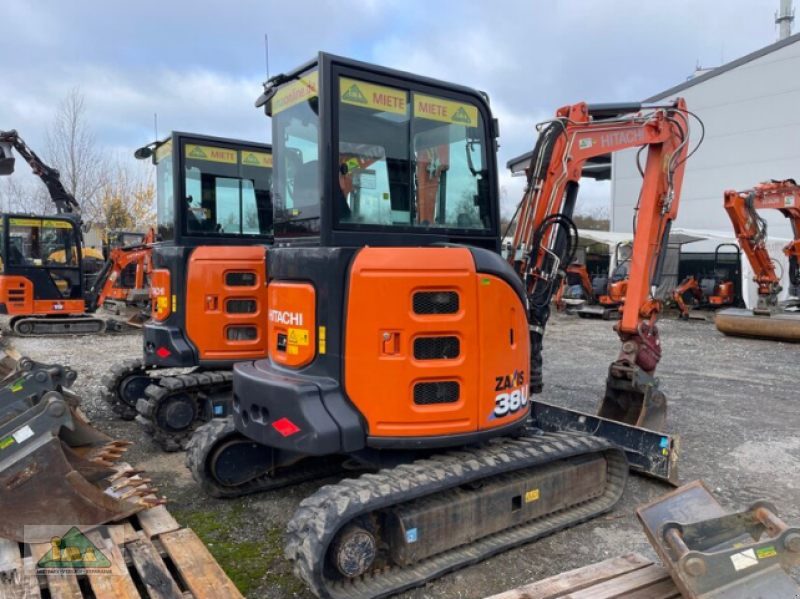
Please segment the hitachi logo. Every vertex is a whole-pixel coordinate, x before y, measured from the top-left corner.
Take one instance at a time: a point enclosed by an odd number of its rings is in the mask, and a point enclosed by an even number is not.
[[[612,132],[601,136],[601,146],[603,148],[616,146],[625,143],[632,143],[642,141],[644,141],[645,134],[643,129],[636,129],[636,130]]]
[[[303,324],[303,313],[294,313],[286,311],[270,310],[269,313],[269,320],[283,325],[302,326]]]

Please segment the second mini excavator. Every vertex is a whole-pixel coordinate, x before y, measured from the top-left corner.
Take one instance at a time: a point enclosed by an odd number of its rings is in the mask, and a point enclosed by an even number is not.
[[[62,334],[91,334],[105,332],[108,322],[97,314],[113,290],[119,273],[128,265],[136,263],[143,268],[149,257],[149,245],[133,248],[123,248],[106,260],[99,272],[91,273],[88,266],[99,254],[84,247],[82,222],[79,203],[63,184],[59,171],[47,165],[25,142],[16,131],[0,131],[0,154],[3,158],[0,168],[0,176],[13,174],[14,166],[13,148],[25,161],[46,186],[56,210],[55,215],[0,214],[0,252],[2,256],[2,272],[0,276],[0,313],[11,316],[10,327],[19,336],[32,336]],[[116,330],[123,325],[112,319],[111,323]],[[144,288],[147,281],[143,278],[139,280]]]
[[[791,221],[794,238],[783,250],[789,261],[789,278],[793,286],[800,284],[800,270],[797,263],[800,258],[800,188],[793,179],[763,182],[748,191],[725,191],[725,208],[732,222],[739,245],[751,264],[758,290],[757,304],[752,310],[742,309],[730,309],[719,312],[716,317],[716,328],[727,335],[751,337],[800,342],[800,315],[797,299],[781,303],[778,298],[782,289],[778,270],[766,247],[767,237],[767,222],[756,211],[764,209],[776,209]]]
[[[275,245],[267,251],[268,358],[234,366],[232,417],[204,424],[189,443],[186,462],[205,491],[224,498],[285,486],[328,471],[325,463],[336,458],[377,473],[325,487],[303,502],[288,526],[286,553],[297,573],[319,597],[367,599],[386,596],[613,509],[623,490],[629,467],[623,451],[600,436],[542,432],[531,427],[531,392],[541,392],[541,345],[551,300],[575,246],[572,214],[583,160],[594,154],[644,146],[648,149],[637,235],[645,241],[634,252],[621,355],[611,368],[602,414],[622,425],[663,427],[667,404],[652,375],[661,353],[654,320],[660,306],[649,294],[660,273],[663,240],[676,213],[688,141],[688,115],[682,100],[645,108],[638,104],[564,107],[543,130],[535,151],[511,265],[500,257],[499,204],[496,159],[498,129],[485,95],[472,89],[321,53],[317,59],[294,71],[271,79],[258,103],[272,116],[275,163]],[[352,186],[344,185],[343,176],[352,175]]]
[[[197,426],[215,417],[227,416],[232,398],[231,366],[238,361],[258,359],[267,355],[266,327],[267,301],[265,262],[266,248],[272,244],[272,151],[269,145],[174,131],[168,138],[151,144],[135,152],[138,159],[152,159],[157,173],[158,233],[162,241],[152,252],[152,318],[143,327],[143,358],[116,364],[103,379],[102,396],[123,419],[137,419],[165,451],[182,450]],[[161,369],[192,368],[191,372],[170,376],[161,375]]]

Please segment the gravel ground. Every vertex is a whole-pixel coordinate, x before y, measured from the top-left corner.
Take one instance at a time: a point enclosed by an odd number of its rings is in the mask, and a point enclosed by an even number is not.
[[[681,322],[667,317],[661,323],[664,357],[658,369],[670,407],[668,430],[683,437],[682,482],[702,479],[728,508],[739,509],[762,497],[776,502],[785,521],[800,524],[800,415],[797,390],[797,365],[800,361],[800,345],[723,337],[709,322]],[[135,333],[88,338],[14,339],[13,344],[20,353],[39,360],[68,364],[80,373],[75,388],[84,398],[84,406],[98,428],[116,437],[136,441],[128,460],[143,468],[171,501],[170,510],[184,524],[194,528],[246,595],[251,598],[312,597],[293,577],[282,555],[282,530],[301,500],[327,481],[316,481],[264,495],[229,501],[214,500],[201,495],[184,467],[182,454],[164,454],[151,444],[135,423],[117,421],[100,401],[98,392],[102,375],[118,360],[140,356],[141,338]],[[613,514],[505,554],[443,578],[423,588],[401,595],[406,599],[442,597],[477,599],[572,569],[632,551],[656,558],[635,518],[635,508],[669,491],[667,487],[654,481],[633,476],[622,501]],[[619,344],[610,322],[582,320],[557,313],[548,330],[545,353],[546,401],[588,411],[595,410],[604,386],[608,364],[616,357]]]

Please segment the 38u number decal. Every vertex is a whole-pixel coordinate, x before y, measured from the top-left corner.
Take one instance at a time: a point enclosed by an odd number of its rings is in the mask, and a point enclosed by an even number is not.
[[[496,404],[493,414],[497,418],[504,417],[517,412],[522,409],[528,404],[527,391],[527,387],[523,387],[507,393],[502,393],[496,396],[495,400]]]

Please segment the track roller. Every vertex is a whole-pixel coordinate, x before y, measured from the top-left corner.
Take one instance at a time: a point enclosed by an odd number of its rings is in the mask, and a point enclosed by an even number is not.
[[[142,360],[138,359],[127,360],[122,363],[113,365],[109,372],[102,377],[102,386],[100,393],[103,400],[124,420],[132,420],[137,416],[136,404],[139,399],[145,397],[145,391],[148,386],[158,381],[160,377],[151,375],[144,366]]]

